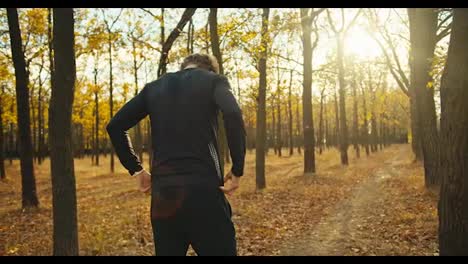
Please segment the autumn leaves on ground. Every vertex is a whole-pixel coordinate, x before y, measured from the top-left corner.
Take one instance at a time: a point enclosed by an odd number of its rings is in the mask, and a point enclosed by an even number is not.
[[[233,208],[233,221],[236,225],[239,255],[437,255],[437,226],[436,195],[424,189],[422,164],[414,163],[410,145],[394,145],[357,160],[350,150],[350,165],[346,167],[340,165],[339,152],[332,148],[317,156],[317,175],[303,176],[302,155],[278,157],[270,151],[266,163],[267,188],[262,191],[255,191],[255,168],[253,151],[247,155],[245,178],[242,178],[240,190],[229,198]],[[154,251],[149,214],[149,196],[137,192],[135,181],[121,168],[114,174],[108,174],[108,158],[104,158],[100,167],[90,166],[91,159],[75,159],[76,169],[80,255],[153,255]],[[8,179],[0,184],[0,255],[52,255],[52,217],[50,171],[48,162],[36,167],[38,194],[41,204],[38,210],[21,211],[21,196],[19,163],[15,160],[12,165],[7,165]]]

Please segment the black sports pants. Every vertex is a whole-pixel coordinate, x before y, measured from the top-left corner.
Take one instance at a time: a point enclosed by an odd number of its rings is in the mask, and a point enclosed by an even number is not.
[[[234,224],[231,220],[232,214],[231,207],[223,192],[217,188],[199,187],[191,186],[189,187],[168,187],[153,191],[152,195],[151,212],[151,216],[155,248],[155,255],[160,256],[168,255],[175,256],[185,255],[190,244],[198,256],[211,255],[228,255],[233,256],[237,255],[235,232]]]

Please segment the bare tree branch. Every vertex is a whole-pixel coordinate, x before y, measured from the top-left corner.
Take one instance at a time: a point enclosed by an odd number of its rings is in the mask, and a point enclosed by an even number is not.
[[[332,30],[336,35],[338,32],[332,20],[329,9],[327,9],[326,14],[327,12],[327,17],[330,27],[331,25]]]
[[[449,24],[449,25],[438,34],[437,33],[436,39],[436,43],[438,42],[446,36],[450,34],[451,32],[451,30],[452,24]]]
[[[353,18],[344,31],[345,33],[353,26],[356,21],[362,10],[361,8],[359,9],[358,10]]]
[[[153,17],[154,19],[160,21],[160,19],[161,21],[160,16],[154,14],[149,10],[145,8],[140,8],[141,10],[147,13]]]
[[[443,19],[438,23],[437,28],[438,29],[440,29],[445,23],[446,22],[453,17],[453,13],[452,12],[450,13]]]

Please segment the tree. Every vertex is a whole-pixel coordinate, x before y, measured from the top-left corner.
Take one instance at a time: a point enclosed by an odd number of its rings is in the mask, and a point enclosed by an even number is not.
[[[334,99],[335,125],[335,134],[334,138],[335,138],[334,142],[337,148],[338,147],[339,149],[340,143],[340,120],[339,115],[340,117],[338,98],[336,86],[336,84],[334,87]]]
[[[397,52],[396,41],[392,39],[390,34],[387,29],[387,21],[382,25],[379,24],[379,17],[375,10],[369,9],[367,16],[370,21],[373,30],[379,29],[378,32],[381,37],[387,45],[386,47],[380,39],[374,33],[369,35],[378,43],[385,58],[385,61],[391,74],[401,90],[405,95],[409,97],[411,122],[411,135],[412,139],[411,141],[413,153],[415,154],[415,160],[422,160],[422,151],[421,138],[419,134],[419,119],[417,115],[416,100],[416,96],[415,91],[410,84],[410,81],[405,72]]]
[[[224,73],[222,54],[220,49],[219,42],[218,30],[217,13],[217,8],[210,8],[208,19],[210,32],[210,40],[211,44],[212,52],[214,56],[217,60],[219,67],[219,74],[223,75]],[[218,132],[217,130],[219,140],[218,144],[218,148],[220,157],[220,164],[221,168],[224,168],[224,163],[226,155],[228,152],[226,133],[225,130],[221,112],[218,115]],[[189,29],[190,32],[190,26]]]
[[[352,72],[353,74],[352,84],[353,106],[353,145],[356,153],[356,157],[360,159],[360,151],[359,144],[360,140],[359,127],[358,104],[357,89],[357,84],[354,69],[354,67]]]
[[[296,138],[297,150],[300,155],[301,153],[301,140],[300,142],[302,128],[301,124],[300,113],[300,96],[298,95],[296,95],[296,132],[297,136]]]
[[[139,17],[131,16],[128,23],[130,28],[127,35],[131,43],[133,63],[132,68],[135,88],[134,93],[135,97],[139,91],[139,82],[138,84],[139,76],[138,74],[141,67],[146,60],[143,49],[147,43],[146,38],[144,38],[147,31],[145,33],[144,28],[141,24],[141,20],[137,19]],[[139,157],[141,163],[144,163],[143,156],[143,137],[141,123],[140,121],[134,128],[135,136],[134,144],[135,150]],[[130,13],[134,13],[132,9]]]
[[[44,54],[41,54],[41,61],[38,78],[39,80],[38,99],[37,97],[38,103],[38,114],[37,112],[38,118],[37,141],[37,158],[39,165],[40,163],[41,165],[45,155],[44,151],[45,147],[45,140],[44,133],[45,129],[44,124],[44,88],[43,81],[41,77],[41,74],[44,67],[45,62],[44,59]]]
[[[366,156],[370,155],[369,143],[368,120],[367,99],[366,100],[367,92],[366,94],[365,84],[362,72],[361,73],[360,71],[359,76],[361,80],[361,84],[362,102],[363,116],[362,114],[363,121],[363,125],[361,134],[362,138],[362,143],[364,146],[366,152]]]
[[[466,48],[468,44],[468,9],[456,8],[454,11],[448,56],[441,83],[441,125],[440,138],[441,142],[440,169],[441,183],[439,207],[439,243],[440,255],[468,255],[468,223],[467,219],[468,211],[468,171],[466,167],[468,163],[467,157],[468,149],[468,97],[468,55]]]
[[[303,110],[303,124],[304,150],[304,174],[315,173],[315,150],[314,127],[313,120],[312,97],[312,61],[313,51],[316,47],[318,43],[318,34],[316,26],[314,30],[315,38],[313,44],[311,39],[312,25],[317,18],[319,14],[325,10],[324,8],[316,10],[305,8],[300,8],[301,20],[302,35],[303,47],[303,94],[302,98]]]
[[[89,31],[87,39],[86,38],[87,43],[86,50],[92,54],[94,61],[94,67],[93,72],[94,82],[92,86],[92,90],[94,97],[94,128],[93,135],[94,161],[94,165],[99,166],[100,160],[101,146],[99,137],[100,123],[100,103],[99,96],[101,92],[101,88],[98,82],[98,75],[99,71],[98,66],[100,61],[101,55],[101,50],[103,46],[107,43],[107,39],[105,35],[105,28],[101,25],[97,24],[97,18],[92,18],[91,23],[97,25],[88,29]]]
[[[319,154],[322,154],[323,150],[324,134],[324,115],[325,95],[326,86],[323,86],[321,90],[320,91],[320,103],[319,122],[319,128],[317,142],[318,140],[319,150]]]
[[[293,140],[294,136],[293,131],[293,122],[292,103],[292,90],[293,74],[293,70],[290,70],[290,78],[288,90],[288,120],[289,118],[288,125],[288,131],[289,139],[288,137],[289,147],[289,155],[292,156],[294,152],[294,147]]]
[[[270,8],[263,8],[261,32],[260,55],[258,64],[259,74],[259,80],[257,116],[256,145],[256,189],[263,189],[266,187],[265,170],[265,154],[266,132],[266,103],[267,69],[267,64],[268,34],[268,27]]]
[[[355,22],[361,11],[360,8],[349,24],[345,28],[344,12],[341,8],[342,20],[342,24],[341,28],[337,29],[334,24],[331,17],[330,11],[327,8],[327,15],[329,23],[332,29],[336,36],[337,46],[337,56],[338,72],[339,90],[340,112],[340,140],[341,163],[344,165],[348,165],[348,156],[347,152],[348,146],[348,131],[346,121],[346,112],[345,101],[346,95],[345,90],[346,84],[345,84],[344,53],[344,42],[346,34]]]
[[[167,61],[169,52],[173,44],[183,30],[183,29],[187,23],[192,17],[196,10],[196,8],[186,8],[179,21],[177,25],[172,31],[169,35],[164,41],[162,45],[161,57],[160,58],[158,69],[158,77],[159,77],[166,73],[167,65]]]
[[[370,105],[368,115],[365,120],[365,124],[370,124],[371,131],[370,135],[366,133],[366,144],[370,144],[370,151],[374,152],[378,151],[378,137],[377,114],[377,108],[378,104],[377,99],[377,95],[378,91],[382,88],[384,81],[385,77],[384,70],[376,67],[376,66],[369,63],[366,64],[367,76],[367,89],[370,101]],[[367,106],[365,110],[367,113]],[[366,98],[363,99],[366,100]]]
[[[3,116],[3,104],[4,106],[3,98],[5,94],[5,85],[2,85],[0,93],[0,179],[5,179],[6,177],[5,169],[4,164],[4,130],[3,125],[4,121]]]
[[[99,140],[99,91],[100,87],[99,87],[97,82],[98,70],[97,68],[98,60],[95,61],[94,74],[94,84],[93,88],[94,98],[94,112],[95,118],[94,129],[95,127],[94,133],[95,131],[94,140],[94,145],[95,165],[99,166],[100,147]]]
[[[76,72],[74,46],[74,21],[72,8],[57,8],[53,10],[53,22],[54,62],[55,67],[49,112],[49,121],[51,169],[53,197],[53,210],[54,230],[53,234],[54,246],[54,255],[78,255],[78,239],[76,193],[73,156],[72,145],[72,131],[71,122]]]
[[[276,99],[276,103],[274,102],[275,100],[273,100],[273,108],[275,104],[276,105],[277,117],[276,146],[278,156],[281,157],[282,155],[283,141],[282,134],[282,125],[281,106],[282,92],[281,81],[279,65],[278,61],[277,63],[277,78],[276,95],[272,98]]]
[[[17,116],[19,131],[20,153],[20,163],[22,179],[22,204],[23,208],[28,207],[37,207],[39,203],[37,196],[35,178],[33,167],[33,150],[31,138],[30,123],[29,95],[28,88],[29,79],[26,69],[26,64],[23,49],[20,29],[19,25],[17,9],[15,8],[7,8],[7,14],[9,30],[12,57],[15,70],[16,84]]]
[[[411,71],[410,84],[415,94],[417,110],[417,115],[420,125],[417,129],[421,138],[424,164],[425,178],[425,182],[428,187],[439,184],[438,162],[439,158],[439,141],[437,127],[437,118],[435,110],[434,93],[433,79],[430,73],[432,68],[432,63],[434,56],[434,51],[437,41],[437,23],[438,13],[436,9],[426,8],[409,8],[408,13],[410,28],[410,41],[411,45],[410,64]]]
[[[109,22],[105,17],[104,19],[105,27],[107,35],[107,40],[109,59],[109,91],[110,119],[112,119],[114,113],[113,112],[114,101],[113,98],[113,66],[112,64],[113,60],[112,53],[115,40],[116,42],[117,33],[113,32],[113,28],[115,24],[119,19],[122,12],[122,8],[117,16]],[[112,145],[111,146],[110,168],[112,173],[114,172],[115,166],[114,153],[114,149]],[[102,11],[102,12],[104,16],[104,11]]]

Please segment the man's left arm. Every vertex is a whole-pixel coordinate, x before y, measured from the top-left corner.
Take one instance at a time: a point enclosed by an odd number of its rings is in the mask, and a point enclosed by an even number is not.
[[[145,94],[147,87],[146,85],[142,91],[123,106],[109,122],[106,128],[119,160],[132,176],[138,172],[143,170],[141,163],[133,148],[127,131],[148,115],[145,100]]]

